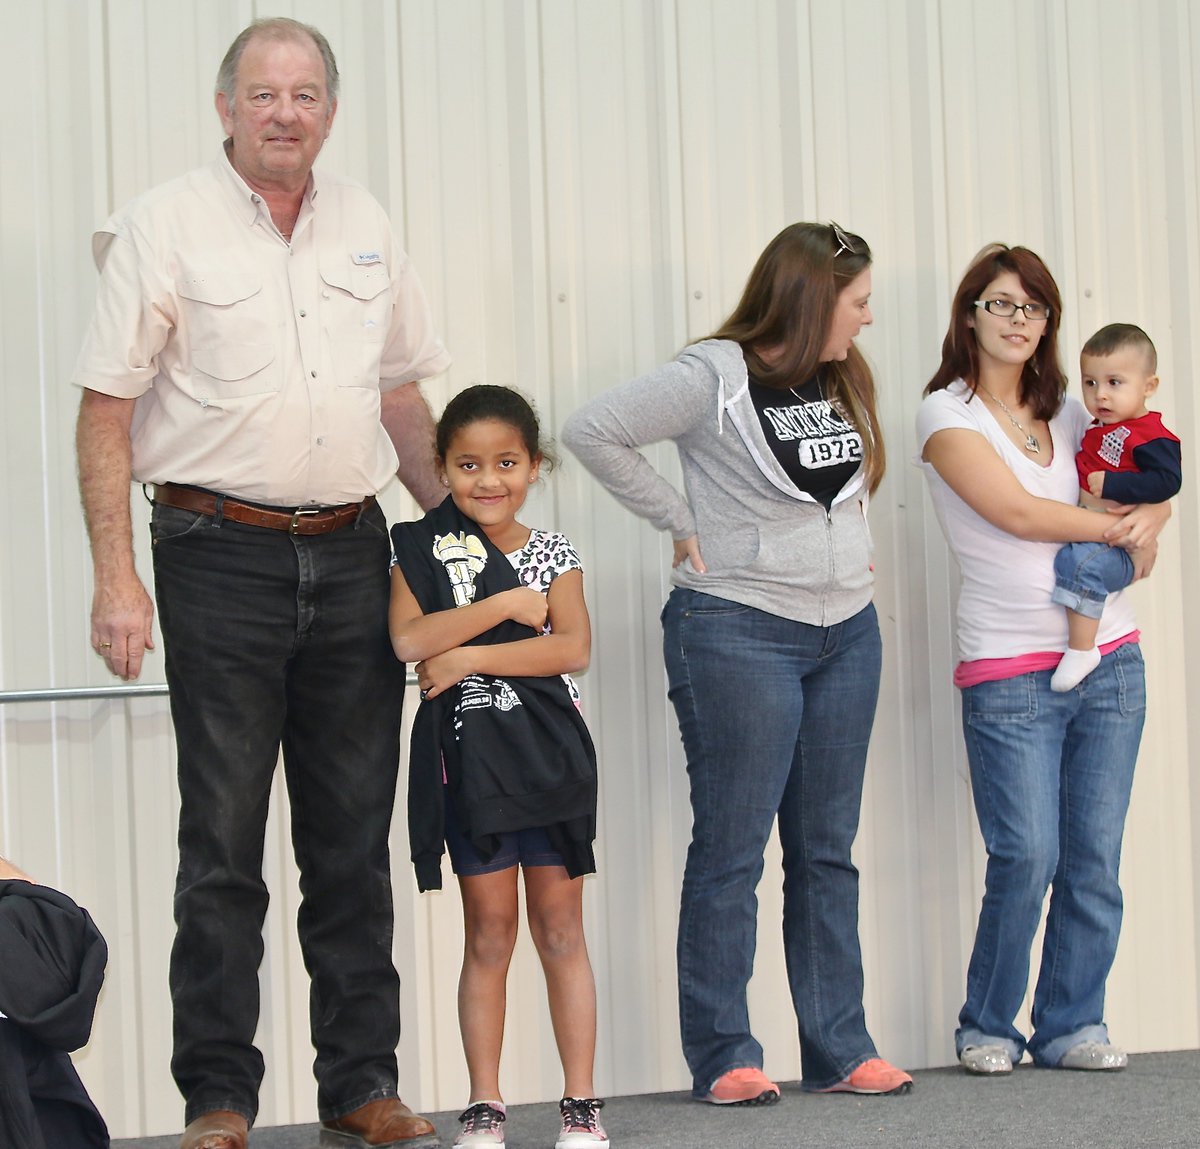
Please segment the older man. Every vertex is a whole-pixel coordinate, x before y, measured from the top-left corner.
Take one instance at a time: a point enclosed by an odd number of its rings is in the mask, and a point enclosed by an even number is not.
[[[152,640],[153,605],[134,568],[129,501],[131,477],[151,489],[154,575],[177,744],[181,808],[171,987],[174,1010],[173,1074],[187,1102],[182,1149],[244,1149],[256,1112],[264,1059],[252,1043],[259,1014],[258,972],[268,895],[261,873],[271,779],[281,746],[302,895],[297,931],[311,981],[310,1012],[323,1142],[344,1146],[435,1146],[434,1128],[397,1099],[398,981],[391,959],[392,922],[388,838],[397,772],[403,668],[391,654],[386,627],[389,541],[375,494],[395,472],[426,508],[442,497],[433,469],[431,416],[416,382],[447,367],[422,290],[379,205],[360,186],[312,168],[337,112],[338,72],[327,42],[316,29],[285,19],[257,21],[236,37],[219,70],[215,103],[227,138],[217,162],[150,191],[114,215],[93,241],[101,276],[96,312],[73,379],[83,390],[78,429],[80,484],[96,571],[90,640],[114,674],[134,679]]]

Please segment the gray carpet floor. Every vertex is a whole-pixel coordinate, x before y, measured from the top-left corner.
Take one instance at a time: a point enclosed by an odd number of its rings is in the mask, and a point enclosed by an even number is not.
[[[1024,1065],[1006,1079],[969,1078],[957,1067],[915,1072],[913,1093],[898,1097],[821,1096],[803,1093],[797,1084],[783,1084],[780,1103],[766,1108],[722,1108],[698,1104],[684,1092],[611,1098],[602,1115],[614,1149],[897,1149],[911,1146],[939,1149],[1200,1149],[1200,1051],[1134,1055],[1126,1071],[1112,1074],[1038,1070]],[[557,1131],[557,1106],[548,1103],[511,1106],[506,1127],[508,1149],[552,1149]],[[254,1129],[250,1149],[318,1149],[317,1126]],[[177,1149],[177,1136],[115,1141],[116,1149]],[[457,1130],[456,1111],[432,1115],[446,1149],[451,1146]]]

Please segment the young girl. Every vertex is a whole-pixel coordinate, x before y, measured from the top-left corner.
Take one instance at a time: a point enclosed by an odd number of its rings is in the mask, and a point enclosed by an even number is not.
[[[449,498],[418,522],[396,525],[392,533],[396,553],[389,619],[396,657],[415,665],[423,703],[413,724],[408,815],[419,888],[439,888],[443,837],[459,882],[464,909],[465,945],[458,997],[460,1026],[470,1077],[470,1099],[455,1146],[503,1146],[505,1113],[498,1077],[505,1014],[506,980],[518,924],[517,866],[523,868],[528,922],[546,977],[550,1010],[565,1080],[558,1149],[607,1149],[609,1141],[597,1116],[603,1102],[592,1095],[597,1000],[582,924],[583,873],[592,872],[596,801],[595,756],[568,673],[585,669],[591,648],[580,561],[566,537],[526,527],[515,518],[548,458],[539,441],[538,419],[527,401],[509,388],[475,385],[452,399],[437,426],[436,457]]]

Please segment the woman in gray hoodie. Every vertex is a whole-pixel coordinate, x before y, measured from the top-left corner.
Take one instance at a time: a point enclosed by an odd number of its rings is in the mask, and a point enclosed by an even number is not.
[[[677,951],[681,1032],[696,1098],[719,1104],[766,1104],[778,1100],[779,1088],[762,1071],[762,1048],[750,1030],[746,991],[753,967],[758,884],[771,827],[778,817],[784,872],[783,930],[788,976],[799,1027],[804,1088],[821,1092],[902,1093],[912,1088],[910,1076],[879,1058],[865,1026],[858,914],[858,876],[850,855],[858,824],[868,741],[878,694],[882,644],[874,608],[867,501],[884,474],[884,454],[871,371],[853,341],[870,316],[871,254],[865,241],[833,224],[795,223],[776,236],[759,257],[736,309],[711,337],[686,348],[674,361],[592,400],[567,420],[562,440],[616,498],[674,538],[673,588],[663,612],[665,662],[687,760],[694,827],[683,880]],[[637,448],[669,438],[678,446],[685,492],[659,475]]]

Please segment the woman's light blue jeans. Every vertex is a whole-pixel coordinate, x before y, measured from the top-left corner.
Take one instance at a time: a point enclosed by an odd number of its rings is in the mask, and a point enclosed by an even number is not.
[[[763,872],[765,847],[777,816],[783,856],[783,933],[787,972],[799,1028],[804,1085],[812,1090],[837,1083],[876,1052],[865,1026],[862,1003],[863,979],[858,932],[858,873],[851,861],[851,847],[857,832],[868,742],[878,695],[882,646],[873,605],[844,622],[828,627],[806,625],[689,589],[675,588],[663,610],[664,650],[670,689],[685,746],[694,824],[683,881],[677,949],[681,1035],[696,1097],[704,1097],[716,1079],[735,1067],[762,1067],[762,1048],[750,1031],[746,992],[756,954],[757,884]]]
[[[985,890],[956,1038],[958,1052],[971,1045],[995,1044],[1007,1047],[1015,1065],[1027,1048],[1037,1065],[1055,1066],[1067,1050],[1084,1041],[1108,1041],[1103,1017],[1106,980],[1116,951],[1124,907],[1118,877],[1122,837],[1145,712],[1144,668],[1139,645],[1129,642],[1104,656],[1098,668],[1069,693],[1052,693],[1049,670],[966,688],[962,693],[963,724],[977,816],[988,853]],[[1014,1025],[1027,988],[1031,949],[1048,887],[1052,889],[1028,1041]]]

